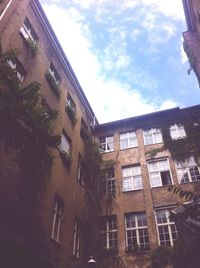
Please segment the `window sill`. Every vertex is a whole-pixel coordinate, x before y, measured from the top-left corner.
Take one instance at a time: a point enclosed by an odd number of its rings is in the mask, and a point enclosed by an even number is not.
[[[105,154],[114,152],[114,150],[109,150],[111,151],[100,151],[101,154]]]
[[[137,189],[135,190],[130,190],[124,191],[122,190],[123,193],[131,193],[141,191],[143,191],[143,189]]]
[[[123,151],[131,149],[138,149],[138,146],[134,146],[136,147],[130,147],[122,149],[120,147],[120,151]]]
[[[149,144],[143,144],[146,146],[150,146],[154,145],[163,144],[163,141],[161,142]]]
[[[167,185],[158,186],[152,187],[151,185],[151,189],[165,188],[169,188],[167,187],[171,186],[175,184],[171,184]]]

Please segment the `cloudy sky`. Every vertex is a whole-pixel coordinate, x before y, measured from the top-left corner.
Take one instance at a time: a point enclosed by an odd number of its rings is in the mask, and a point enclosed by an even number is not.
[[[189,65],[182,47],[182,33],[186,28],[181,0],[41,0],[42,5],[61,44],[92,107],[100,123],[106,122],[178,106],[183,107],[194,105],[200,103],[200,91],[194,74],[188,75],[187,72]]]

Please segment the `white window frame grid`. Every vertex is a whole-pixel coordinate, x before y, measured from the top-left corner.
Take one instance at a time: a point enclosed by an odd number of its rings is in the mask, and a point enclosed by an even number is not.
[[[162,159],[158,159],[153,161],[149,161],[147,162],[149,178],[150,182],[151,188],[167,186],[175,184],[174,183],[171,171],[169,160],[168,158],[164,158]],[[163,185],[162,182],[161,172],[166,172],[169,171],[170,179],[171,179],[171,183],[169,184]],[[166,161],[167,166],[166,170],[164,167],[162,170],[159,168],[159,166],[158,162],[163,162],[161,161]],[[150,164],[152,163],[157,163],[158,170],[157,168],[155,171],[151,171]],[[157,175],[157,178],[154,182],[152,176],[154,173],[154,178],[155,180],[155,175]],[[155,183],[157,180],[157,184]],[[156,174],[157,173],[159,174]]]
[[[101,219],[107,223],[105,225],[106,229],[102,230],[101,231],[102,235],[106,237],[106,241],[104,241],[106,245],[106,247],[103,247],[103,250],[108,250],[117,249],[118,245],[117,228],[117,219],[116,215],[111,215],[113,216],[109,216],[103,219]],[[109,223],[110,219],[112,221],[112,225],[116,225],[116,229],[114,228],[110,228]],[[116,234],[116,239],[110,239],[110,234],[115,236]],[[113,243],[117,245],[113,246],[111,245],[111,241],[116,241]]]
[[[8,59],[10,60],[7,60],[8,65],[12,68],[11,69],[15,71],[17,76],[17,77],[21,83],[23,83],[25,76],[26,75],[21,73],[19,69],[22,69],[22,67],[20,68],[18,61],[18,60],[15,62],[14,63],[12,59]]]
[[[170,135],[172,139],[173,140],[182,139],[186,137],[186,134],[185,129],[183,125],[179,125],[175,124],[171,126],[170,127]]]
[[[144,130],[143,131],[144,144],[146,145],[150,145],[153,144],[162,143],[163,141],[161,130],[158,128],[150,128],[152,129]],[[151,137],[152,141],[150,141],[146,140],[150,137]],[[159,137],[156,136],[159,135]]]
[[[64,133],[62,133],[61,138],[61,142],[59,148],[60,151],[63,152],[70,154],[71,150],[71,143],[68,139]]]
[[[134,165],[132,166],[122,167],[122,191],[125,192],[137,190],[139,190],[143,189],[143,183],[141,170],[141,166],[139,165]],[[129,169],[130,173],[130,176],[126,176],[123,174],[125,170],[128,171]]]
[[[114,151],[114,136],[112,135],[110,136],[101,137],[99,138],[100,140],[100,147],[103,153],[104,152],[110,152]],[[112,138],[112,139],[110,142],[109,139]]]
[[[137,246],[135,245],[128,245],[128,231],[134,231],[136,232],[136,236],[137,244],[140,248],[141,245],[140,240],[141,237],[139,231],[144,229],[147,230],[148,238],[148,242],[148,248],[142,250],[149,250],[150,248],[150,243],[149,239],[148,226],[147,224],[145,225],[139,226],[138,221],[139,216],[144,216],[146,223],[147,223],[147,218],[145,213],[127,213],[129,214],[125,214],[125,219],[126,237],[126,246],[128,250],[130,246],[132,247]],[[127,219],[129,216],[132,217],[134,217],[135,226],[129,227],[128,228]],[[145,243],[144,242],[143,244],[145,245]],[[145,237],[143,236],[142,236],[143,238]],[[133,249],[135,248],[131,248]]]
[[[24,22],[20,30],[20,32],[25,39],[28,40],[30,38],[35,44],[37,43],[37,39],[38,39],[36,34],[31,24],[28,19],[29,18],[25,18]],[[32,36],[35,35],[35,37]],[[30,33],[32,32],[33,34]]]
[[[125,149],[138,147],[137,136],[135,132],[133,131],[131,132],[121,133],[120,136],[120,150],[124,150]]]
[[[48,71],[49,69],[49,72],[57,85],[59,85],[60,81],[60,79],[59,75],[56,70],[53,64],[51,63],[49,66]],[[56,78],[57,75],[58,78]]]
[[[172,235],[173,231],[172,233],[172,228],[175,228],[176,232],[175,231],[176,235],[177,238],[177,232],[178,234],[177,229],[175,224],[172,220],[171,222],[169,217],[170,215],[170,214],[167,208],[163,209],[156,209],[155,212],[155,216],[157,232],[159,245],[161,246],[173,246],[174,244],[175,239],[176,241],[176,237],[174,240]],[[159,229],[159,227],[165,227],[167,226],[169,236],[169,240],[162,240],[164,241],[163,243],[165,244],[161,244]],[[157,220],[157,216],[156,212],[162,212],[164,213],[166,218],[166,222],[160,223],[159,224]],[[170,245],[167,245],[166,242],[167,241],[169,241]]]
[[[105,172],[105,176],[102,178],[103,182],[102,180],[103,186],[102,185],[103,191],[103,193],[106,195],[110,195],[115,196],[115,193],[116,187],[115,183],[114,168],[112,168],[113,174],[113,176],[111,177],[108,175],[111,169],[110,167],[110,169],[103,171]]]
[[[73,245],[73,256],[78,259],[80,258],[80,249],[81,251],[80,245],[81,241],[81,237],[80,222],[77,220],[75,220],[74,230]]]
[[[63,218],[64,203],[63,202],[58,196],[56,196],[54,202],[53,219],[52,230],[51,234],[51,238],[57,242],[58,243],[60,243],[61,227],[61,225]]]
[[[194,156],[189,156],[188,159],[183,160],[185,161],[175,161],[175,163],[177,174],[178,180],[180,184],[191,182],[193,182],[200,181],[200,166],[197,164],[195,158],[194,160]],[[194,176],[195,179],[193,181],[193,176]],[[191,174],[193,171],[193,175],[192,176]],[[196,170],[196,171],[194,170],[195,168]],[[196,172],[197,170],[198,174]],[[188,180],[185,179],[188,178]],[[198,178],[199,176],[199,180]]]
[[[75,102],[73,100],[70,94],[68,94],[67,97],[66,104],[71,108],[74,113],[76,109],[76,107]]]

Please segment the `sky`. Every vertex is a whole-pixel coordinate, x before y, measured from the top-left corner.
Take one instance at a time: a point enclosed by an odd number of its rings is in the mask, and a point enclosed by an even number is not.
[[[59,40],[68,59],[99,122],[103,123],[179,106],[180,108],[200,104],[200,90],[194,73],[188,74],[189,64],[183,49],[182,32],[187,31],[182,4],[182,0],[40,0],[46,14]]]

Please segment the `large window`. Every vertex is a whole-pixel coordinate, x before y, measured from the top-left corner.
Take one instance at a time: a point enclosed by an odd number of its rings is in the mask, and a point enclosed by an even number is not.
[[[191,156],[189,157],[183,161],[176,161],[176,167],[179,183],[183,183],[199,181],[200,179],[200,168],[197,164],[193,156]]]
[[[149,250],[149,239],[147,222],[146,215],[145,213],[130,213],[125,215],[126,235],[126,242],[127,250],[138,250],[136,249],[143,250]]]
[[[117,241],[117,219],[116,215],[111,215],[113,216],[103,217],[100,220],[101,237],[101,241],[102,249],[104,251],[116,251],[117,249],[118,244]]]
[[[61,198],[57,195],[55,197],[54,203],[53,220],[52,229],[51,238],[57,242],[59,243],[60,242],[61,226],[63,216],[64,204]]]
[[[115,196],[115,181],[114,168],[109,168],[111,169],[103,170],[102,173],[103,173],[101,183],[102,193],[106,195],[110,195]]]
[[[61,136],[61,140],[60,147],[59,146],[60,151],[65,153],[70,154],[71,150],[71,143],[64,132],[63,132]]]
[[[120,149],[124,149],[136,147],[138,146],[137,139],[135,132],[126,132],[128,133],[124,133],[120,134]]]
[[[174,222],[171,221],[169,217],[170,215],[168,210],[166,209],[162,210],[156,210],[155,212],[157,228],[158,233],[159,243],[162,246],[173,246],[175,241],[177,237],[177,230]]]
[[[168,159],[162,159],[160,160],[148,162],[149,177],[150,179],[151,187],[156,187],[170,185],[172,184],[171,174],[169,164]]]
[[[184,138],[186,137],[186,135],[185,131],[184,126],[175,124],[176,125],[172,125],[170,128],[170,134],[172,139],[174,140]]]
[[[153,129],[146,130],[143,132],[144,136],[144,141],[146,146],[147,145],[154,144],[163,142],[162,137],[161,131],[160,129],[152,128]]]
[[[114,150],[114,137],[112,136],[108,136],[104,137],[101,137],[99,138],[100,142],[100,147],[103,152],[110,152]]]
[[[134,166],[122,167],[122,188],[124,192],[129,191],[138,190],[143,188],[142,178],[140,165],[136,165],[138,166]]]
[[[29,18],[26,18],[20,30],[20,33],[24,39],[28,40],[29,39],[35,43],[37,42],[38,38],[29,20],[27,19]]]
[[[81,236],[80,223],[77,219],[75,220],[74,233],[73,249],[73,256],[77,258],[80,258],[80,248]]]
[[[16,74],[17,77],[21,83],[23,83],[26,73],[26,72],[19,60],[16,58],[12,59],[10,59],[7,61],[9,65],[13,70]]]

